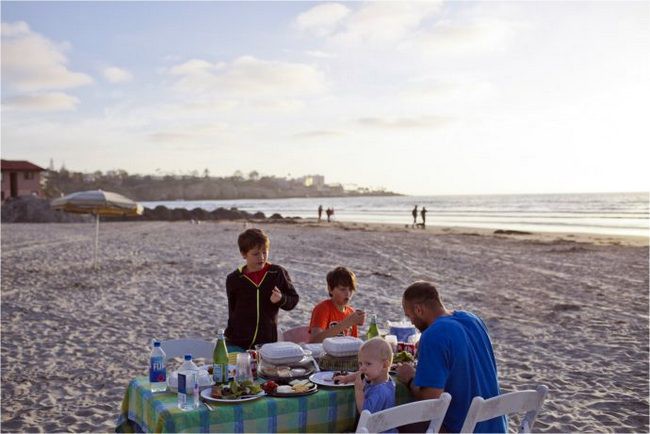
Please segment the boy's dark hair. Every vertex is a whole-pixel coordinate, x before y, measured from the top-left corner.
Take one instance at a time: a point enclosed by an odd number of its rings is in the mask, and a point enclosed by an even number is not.
[[[413,305],[423,305],[433,309],[442,305],[442,301],[438,292],[433,283],[425,281],[417,281],[409,286],[404,292],[403,297],[404,300]]]
[[[268,249],[270,246],[270,241],[267,235],[263,230],[255,228],[247,229],[238,236],[238,244],[240,252],[244,254],[253,249],[254,248],[262,246]]]
[[[354,273],[350,270],[345,267],[340,266],[335,268],[328,273],[326,277],[328,288],[328,292],[333,289],[337,286],[344,286],[349,287],[352,291],[356,291],[356,277]]]

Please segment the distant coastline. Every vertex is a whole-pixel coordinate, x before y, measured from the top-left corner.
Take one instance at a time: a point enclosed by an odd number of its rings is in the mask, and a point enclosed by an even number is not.
[[[212,177],[206,172],[202,177],[197,174],[173,176],[169,175],[161,176],[130,174],[122,170],[111,171],[104,173],[98,171],[92,173],[72,172],[63,168],[59,170],[51,170],[47,171],[44,191],[47,197],[52,198],[78,191],[100,189],[119,193],[137,201],[178,201],[252,199],[276,199],[326,197],[393,196],[401,195],[381,188],[372,188],[356,186],[352,188],[345,188],[339,184],[327,184],[323,175],[311,175],[293,179],[271,176],[261,176],[253,171],[245,178],[241,173],[228,177]]]

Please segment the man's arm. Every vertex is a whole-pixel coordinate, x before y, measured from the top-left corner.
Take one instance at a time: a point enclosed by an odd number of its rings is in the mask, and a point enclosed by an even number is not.
[[[403,364],[399,364],[397,368],[397,375],[399,381],[405,384],[410,393],[416,400],[431,399],[438,399],[444,391],[445,389],[428,387],[419,387],[414,384],[413,381],[415,377],[415,368],[410,363],[405,363]]]

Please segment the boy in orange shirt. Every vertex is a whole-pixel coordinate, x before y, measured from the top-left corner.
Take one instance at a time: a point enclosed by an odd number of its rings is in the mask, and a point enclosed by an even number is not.
[[[327,283],[330,299],[321,302],[313,308],[309,329],[311,343],[321,343],[325,338],[337,336],[349,336],[358,337],[358,331],[357,327],[365,322],[365,312],[357,310],[348,305],[356,288],[356,277],[354,273],[345,267],[337,267],[327,274]]]

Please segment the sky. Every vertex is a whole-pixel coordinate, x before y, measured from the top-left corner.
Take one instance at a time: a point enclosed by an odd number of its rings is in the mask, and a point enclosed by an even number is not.
[[[30,161],[41,166],[88,172],[120,169],[139,174],[183,174],[208,169],[212,176],[231,176],[235,171],[293,178],[313,174],[324,174],[326,182],[386,189],[408,195],[650,191],[648,164],[650,157],[650,2],[444,1],[408,2],[18,2],[2,1],[2,61],[1,158]]]

